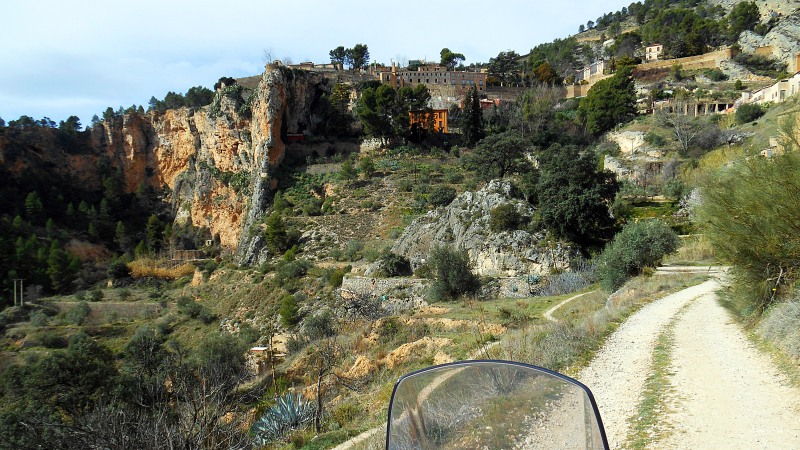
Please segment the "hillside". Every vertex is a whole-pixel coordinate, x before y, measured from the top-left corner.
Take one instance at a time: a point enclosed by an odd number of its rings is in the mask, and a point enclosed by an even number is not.
[[[779,62],[795,56],[797,7],[758,0],[759,19],[731,36],[728,22],[735,3],[652,1],[598,19],[588,32],[534,48],[519,66],[518,97],[483,110],[478,90],[466,92],[462,105],[451,108],[453,134],[426,131],[431,93],[425,86],[394,86],[352,78],[272,64],[259,76],[238,81],[223,77],[201,102],[153,99],[150,110],[109,111],[84,131],[74,120],[57,124],[23,118],[0,125],[0,270],[10,281],[1,287],[6,303],[0,315],[0,447],[19,448],[332,448],[364,433],[359,449],[377,443],[394,381],[399,375],[430,365],[471,358],[502,358],[535,364],[581,377],[621,323],[651,302],[707,281],[709,271],[655,270],[660,264],[732,265],[726,307],[797,377],[798,344],[795,284],[797,261],[796,189],[800,133],[797,92],[780,64],[751,56],[766,47]],[[715,67],[679,66],[667,59],[658,71],[634,63],[648,36],[658,36],[667,22],[666,11],[687,17],[678,37],[701,25],[722,34],[691,49],[671,41],[672,57],[707,58]],[[580,98],[565,99],[562,90],[543,80],[545,64],[562,76],[605,55],[619,63]],[[648,435],[634,412],[618,417],[646,446],[669,442],[670,433]],[[746,59],[706,57],[704,51],[737,43]],[[612,33],[624,44],[623,33],[640,33],[636,45],[603,44]],[[683,320],[675,304],[661,322]],[[662,339],[662,324],[641,331]],[[279,413],[280,402],[288,402],[298,415]],[[655,368],[640,369],[642,384]]]

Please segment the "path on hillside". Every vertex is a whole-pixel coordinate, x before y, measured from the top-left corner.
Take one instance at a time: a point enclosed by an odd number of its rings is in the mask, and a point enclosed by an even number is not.
[[[673,431],[664,442],[651,442],[649,448],[794,448],[800,441],[800,390],[789,387],[767,356],[762,355],[752,347],[741,330],[717,302],[715,292],[720,286],[719,280],[712,280],[654,301],[629,318],[607,341],[605,345],[577,378],[592,390],[599,405],[611,448],[622,448],[630,431],[629,421],[637,414],[645,382],[652,370],[652,356],[658,337],[670,327],[673,333],[672,362],[667,378],[672,388],[669,393],[663,393],[669,412],[664,418]],[[719,275],[717,270],[708,273]]]
[[[548,321],[553,322],[559,322],[551,315],[557,310],[566,304],[576,299],[583,297],[583,296],[597,292],[597,290],[593,290],[588,292],[582,293],[568,298],[559,303],[548,310],[543,315]]]

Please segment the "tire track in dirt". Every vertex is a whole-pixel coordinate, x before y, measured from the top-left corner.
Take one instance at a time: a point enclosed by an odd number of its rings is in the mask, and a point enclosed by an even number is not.
[[[658,337],[672,319],[685,305],[701,296],[712,292],[719,286],[717,281],[711,280],[664,297],[647,305],[631,316],[607,340],[604,346],[577,378],[591,390],[598,404],[611,448],[619,448],[625,440],[629,431],[628,419],[636,413],[646,379],[652,370],[652,354]]]
[[[785,449],[800,448],[800,390],[791,386],[773,363],[769,356],[757,350],[719,302],[715,294],[711,293],[697,299],[681,314],[675,326],[669,381],[674,393],[667,402],[670,413],[665,418],[674,431],[662,442],[654,444],[652,448]]]

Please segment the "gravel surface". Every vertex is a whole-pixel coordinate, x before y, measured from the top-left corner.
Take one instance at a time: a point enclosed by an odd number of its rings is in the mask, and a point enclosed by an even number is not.
[[[645,381],[651,371],[653,350],[659,335],[673,317],[689,302],[716,289],[719,284],[712,280],[667,296],[651,303],[644,307],[622,324],[618,330],[610,336],[601,350],[577,378],[591,390],[599,407],[609,442],[610,448],[620,448],[628,433],[628,418],[633,416],[638,406]]]
[[[667,420],[674,428],[673,434],[663,443],[657,443],[657,448],[787,449],[800,447],[800,390],[790,386],[787,380],[776,368],[769,356],[758,351],[717,300],[714,294],[699,297],[681,315],[676,325],[670,381],[677,394],[670,406],[671,413]]]
[[[769,358],[755,349],[717,300],[714,292],[721,286],[717,280],[711,280],[653,302],[629,318],[608,340],[605,346],[578,378],[592,390],[599,405],[611,448],[622,448],[629,433],[629,421],[637,412],[646,378],[652,372],[652,354],[658,337],[674,318],[674,342],[671,350],[672,362],[668,377],[672,389],[662,400],[668,405],[667,424],[672,431],[663,442],[650,442],[648,448],[725,449],[763,448],[778,449],[800,448],[800,390],[790,386]]]

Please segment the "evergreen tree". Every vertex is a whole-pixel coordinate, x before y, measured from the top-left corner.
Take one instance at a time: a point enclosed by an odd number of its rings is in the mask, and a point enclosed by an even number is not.
[[[476,147],[474,153],[467,158],[467,164],[470,168],[475,169],[480,178],[503,178],[508,174],[530,166],[524,159],[524,152],[526,148],[526,143],[516,132],[505,132],[500,134],[489,136],[482,140]]]
[[[165,225],[159,220],[157,216],[153,214],[148,219],[146,226],[146,236],[147,248],[149,252],[153,253],[159,250],[162,244],[162,233]]]
[[[136,246],[134,250],[134,256],[137,258],[141,258],[147,256],[149,253],[146,245],[144,240],[140,240]]]
[[[482,112],[480,106],[480,100],[477,89],[474,85],[467,93],[464,100],[464,110],[461,127],[464,144],[469,147],[473,146],[484,137],[485,133]]]
[[[594,154],[590,152],[581,152],[574,146],[563,147],[556,144],[540,155],[540,173],[536,187],[536,195],[542,224],[559,238],[563,238],[584,246],[590,245],[610,236],[615,222],[611,216],[608,208],[620,188],[615,177],[611,172],[597,170],[597,164]]]
[[[79,261],[60,248],[59,242],[55,239],[50,248],[49,255],[47,259],[47,268],[46,272],[50,280],[53,291],[58,292],[65,292],[74,278],[80,266]]]
[[[120,250],[125,251],[129,249],[130,244],[130,240],[127,234],[126,227],[122,221],[118,221],[115,228],[115,237],[114,242],[119,246]]]
[[[44,208],[40,198],[37,192],[33,191],[28,194],[25,200],[24,205],[25,209],[26,217],[30,222],[36,224],[40,223],[43,218],[43,212]]]
[[[273,212],[268,218],[265,225],[264,236],[267,245],[274,255],[279,255],[288,249],[288,236],[283,219],[278,212]]]
[[[599,135],[632,118],[636,113],[636,97],[631,66],[622,66],[613,77],[599,81],[590,89],[586,97],[581,101],[578,112],[583,119],[588,131],[595,135]]]

